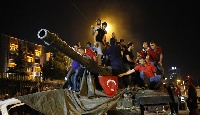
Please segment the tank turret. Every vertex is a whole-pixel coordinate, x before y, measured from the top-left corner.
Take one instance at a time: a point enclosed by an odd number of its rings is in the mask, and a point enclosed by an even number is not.
[[[54,33],[49,32],[47,29],[42,29],[40,30],[39,30],[37,35],[39,39],[43,40],[45,43],[45,44],[53,46],[55,48],[59,51],[63,53],[72,59],[76,61],[85,67],[91,72],[92,72],[102,75],[112,75],[111,72],[111,71],[104,67],[98,66],[96,62],[92,59],[85,58],[73,50],[72,47],[71,47],[64,41],[63,41]]]

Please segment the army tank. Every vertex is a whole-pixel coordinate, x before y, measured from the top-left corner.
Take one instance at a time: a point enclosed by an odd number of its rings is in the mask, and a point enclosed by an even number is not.
[[[129,109],[127,110],[136,109],[132,106],[135,106],[136,103],[139,104],[140,108],[140,113],[142,114],[150,112],[165,112],[163,113],[171,112],[170,110],[169,103],[173,103],[177,103],[177,97],[176,96],[173,92],[172,95],[169,95],[168,91],[163,92],[152,90],[147,90],[143,88],[136,88],[134,91],[133,89],[129,87],[128,89],[127,87],[125,92],[121,97],[120,102],[119,100],[116,106],[117,111],[118,110]],[[93,61],[95,60],[87,59],[83,59],[78,55],[76,55],[77,53],[71,50],[67,45],[67,44],[60,39],[58,37],[56,34],[52,33],[45,29],[41,29],[38,33],[38,38],[42,39],[44,42],[55,47],[57,49],[71,58],[76,60],[78,62],[83,65],[91,72],[96,73],[97,76],[102,76],[106,78],[106,76],[112,76],[111,70],[104,68],[106,67],[98,66],[97,63]],[[93,82],[92,84],[97,84],[97,82],[95,83]],[[172,102],[174,98],[176,101]],[[172,86],[168,86],[169,89]],[[94,87],[96,86],[94,85],[93,85]],[[138,102],[135,101],[137,100]],[[167,110],[169,111],[164,111]]]
[[[41,39],[46,45],[54,47],[56,49],[72,59],[75,60],[86,68],[86,72],[84,73],[81,85],[79,92],[74,92],[70,90],[66,89],[60,89],[48,91],[41,92],[37,92],[33,94],[26,95],[17,97],[0,102],[0,106],[4,112],[1,113],[6,113],[5,106],[13,104],[27,104],[32,108],[46,115],[52,115],[56,114],[60,115],[87,114],[92,115],[113,114],[147,114],[151,112],[166,113],[170,111],[169,103],[173,102],[169,93],[150,90],[147,90],[143,88],[138,88],[134,89],[130,87],[123,89],[118,90],[117,83],[117,76],[113,76],[110,68],[99,66],[97,64],[93,59],[84,58],[72,49],[66,42],[61,40],[55,33],[52,33],[46,29],[39,30],[37,35],[39,39]],[[103,87],[110,90],[108,92],[100,90],[96,86],[97,82],[93,79],[97,79],[99,78],[106,78],[104,86],[100,84]],[[140,108],[135,108],[135,104],[139,104]],[[109,84],[108,81],[115,81]],[[164,108],[165,105],[167,109]]]

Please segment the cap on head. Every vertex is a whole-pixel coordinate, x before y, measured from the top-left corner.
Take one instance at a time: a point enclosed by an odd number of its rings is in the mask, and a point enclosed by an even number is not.
[[[107,24],[108,23],[104,22],[102,23],[102,27],[103,25],[107,26]]]

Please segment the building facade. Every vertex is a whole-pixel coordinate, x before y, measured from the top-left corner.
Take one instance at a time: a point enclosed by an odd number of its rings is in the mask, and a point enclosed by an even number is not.
[[[19,45],[20,42],[23,46],[24,48],[24,58],[26,61],[26,70],[25,70],[28,74],[28,78],[26,79],[33,79],[41,74],[41,66],[42,68],[44,61],[45,63],[48,59],[50,55],[45,51],[45,47],[44,46],[33,43],[26,41],[13,37],[2,34],[1,33],[0,40],[0,73],[9,73],[9,71],[13,69],[16,65],[15,60],[15,56],[18,55]]]

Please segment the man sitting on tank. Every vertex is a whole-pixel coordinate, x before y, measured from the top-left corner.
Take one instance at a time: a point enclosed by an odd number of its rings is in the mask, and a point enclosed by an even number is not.
[[[152,63],[147,63],[145,59],[144,58],[140,58],[139,60],[139,64],[137,65],[132,69],[124,73],[117,75],[120,77],[128,75],[133,73],[137,71],[140,73],[140,78],[144,81],[144,85],[146,89],[157,90],[159,89],[162,83],[162,80],[161,75],[157,75],[156,73],[156,69],[155,69],[154,65],[150,64]]]

